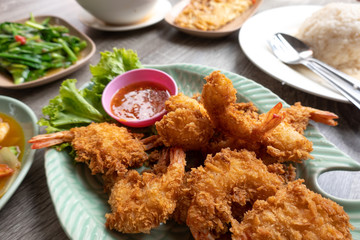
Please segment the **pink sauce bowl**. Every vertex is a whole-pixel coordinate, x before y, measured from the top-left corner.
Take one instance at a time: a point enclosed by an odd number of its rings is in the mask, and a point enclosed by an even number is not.
[[[149,118],[140,120],[128,120],[122,119],[117,116],[112,112],[111,105],[112,100],[114,96],[118,91],[120,89],[132,84],[140,82],[150,82],[159,85],[168,90],[170,95],[176,95],[178,91],[177,85],[175,81],[171,76],[164,72],[159,70],[147,68],[137,69],[128,71],[116,77],[110,82],[108,83],[103,92],[102,97],[102,104],[104,109],[110,116],[118,121],[124,125],[137,128],[151,126],[157,121],[159,121],[166,113],[166,109],[160,112]]]

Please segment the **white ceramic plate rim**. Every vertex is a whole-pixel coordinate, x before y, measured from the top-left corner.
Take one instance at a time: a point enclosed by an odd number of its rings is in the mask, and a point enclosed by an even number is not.
[[[171,3],[167,0],[158,0],[155,6],[152,14],[144,21],[140,22],[136,24],[128,25],[123,25],[119,26],[115,25],[109,25],[104,23],[96,18],[86,11],[82,9],[81,10],[79,14],[79,20],[85,25],[92,28],[100,30],[109,31],[123,31],[134,30],[146,27],[154,24],[159,22],[164,19],[164,18],[166,14],[171,8]]]
[[[283,83],[313,95],[341,102],[348,102],[348,100],[340,94],[328,84],[309,71],[303,69],[299,70],[284,64],[274,56],[268,44],[268,41],[272,35],[278,32],[282,32],[292,35],[296,34],[297,30],[305,19],[314,12],[321,8],[321,6],[311,5],[296,5],[277,8],[272,9],[261,12],[246,21],[242,27],[239,34],[239,43],[246,56],[257,66],[265,72]]]

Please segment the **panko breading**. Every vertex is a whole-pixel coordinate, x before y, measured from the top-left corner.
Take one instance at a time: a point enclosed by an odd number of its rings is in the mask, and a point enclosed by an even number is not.
[[[208,143],[214,132],[212,123],[204,107],[198,102],[196,100],[179,93],[178,95],[170,97],[166,103],[165,107],[168,112],[162,119],[155,124],[158,133],[161,137],[165,146],[175,146],[184,148],[186,150],[198,150]]]
[[[303,180],[298,180],[288,184],[287,187],[278,191],[275,196],[271,196],[265,201],[260,199],[254,203],[252,210],[246,213],[242,222],[240,223],[233,221],[231,231],[233,232],[232,239],[237,240],[261,240],[265,239],[270,240],[286,239],[299,240],[320,240],[324,239],[339,240],[353,239],[349,230],[353,228],[349,222],[349,217],[342,208],[338,204],[315,193],[306,188],[306,186],[302,184]]]
[[[255,1],[251,0],[190,0],[190,2],[181,12],[175,19],[175,24],[181,27],[193,29],[205,30],[205,31],[218,29],[226,24],[230,22],[239,16],[253,5]]]
[[[204,86],[202,92],[202,102],[216,128],[223,133],[229,138],[226,142],[234,146],[239,143],[242,148],[244,143],[249,146],[264,160],[269,163],[293,161],[298,162],[311,158],[310,152],[313,150],[311,141],[301,134],[305,125],[310,119],[331,125],[337,125],[333,119],[337,117],[336,115],[328,112],[297,105],[287,110],[282,109],[282,104],[278,103],[268,113],[258,114],[255,108],[244,108],[236,102],[236,90],[232,84],[231,80],[219,71],[215,71],[205,78],[207,82]],[[303,114],[295,113],[300,110]],[[253,147],[257,145],[258,151]],[[236,141],[230,139],[235,137]]]
[[[49,134],[35,136],[28,142],[33,143],[32,148],[36,149],[56,145],[65,142],[70,142],[76,153],[75,161],[86,163],[89,167],[92,174],[102,174],[105,181],[105,188],[109,189],[118,176],[126,172],[129,167],[140,167],[147,159],[147,155],[145,151],[145,147],[141,141],[133,137],[133,136],[126,128],[117,126],[117,125],[103,122],[105,123],[92,123],[85,127],[72,128],[68,131],[60,132]]]
[[[310,119],[315,121],[318,122],[332,126],[337,126],[337,122],[333,119],[337,119],[338,117],[337,115],[331,112],[327,111],[319,110],[314,108],[302,106],[300,102],[296,102],[295,104],[288,108],[285,108],[281,110],[285,113],[285,116],[284,121],[288,123],[297,131],[302,134],[306,128],[308,124]]]
[[[255,153],[245,150],[236,150],[224,149],[213,157],[210,154],[205,161],[205,165],[192,170],[187,180],[192,198],[187,214],[187,218],[186,222],[195,238],[200,239],[205,234],[210,234],[216,237],[227,232],[232,220],[236,220],[233,215],[233,205],[236,205],[237,213],[243,208],[247,208],[247,204],[251,203],[259,199],[265,199],[270,196],[275,195],[276,192],[284,183],[282,178],[274,173],[270,173],[261,160],[256,158]]]
[[[211,120],[216,128],[223,133],[236,138],[253,141],[259,141],[265,133],[269,132],[279,124],[282,120],[282,116],[278,114],[282,108],[282,104],[279,103],[267,113],[263,114],[258,114],[255,109],[249,105],[236,103],[236,91],[230,79],[219,71],[214,71],[209,76],[205,77],[206,83],[203,87],[201,98],[205,108],[209,115]]]
[[[135,138],[129,133],[127,129],[123,127],[119,127],[114,124],[104,123],[99,123],[97,124],[93,123],[86,127],[74,128],[70,130],[74,135],[74,138],[71,143],[76,153],[75,161],[87,163],[93,174],[99,173],[103,174],[108,172],[121,171],[128,167],[140,167],[147,158],[147,155],[144,150],[144,146],[141,141]]]
[[[161,175],[145,172],[141,175],[135,170],[131,170],[126,173],[125,177],[117,182],[112,189],[110,197],[108,201],[111,207],[112,213],[106,214],[106,225],[109,229],[113,229],[125,233],[149,233],[152,228],[158,227],[160,223],[165,223],[174,211],[176,206],[179,190],[182,183],[185,171],[185,152],[179,148],[172,148],[170,151],[170,163],[165,173]]]

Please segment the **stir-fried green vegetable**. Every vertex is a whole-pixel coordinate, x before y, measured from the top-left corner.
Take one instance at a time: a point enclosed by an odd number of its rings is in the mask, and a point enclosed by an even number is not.
[[[36,22],[34,17],[31,15],[30,19],[23,24],[10,22],[4,22],[0,24],[0,68],[2,68],[12,75],[15,84],[18,84],[34,80],[45,75],[48,70],[56,68],[65,68],[75,63],[81,50],[87,46],[87,42],[69,34],[69,29],[64,26],[58,25],[53,25],[49,24],[50,18],[45,19],[42,23]]]

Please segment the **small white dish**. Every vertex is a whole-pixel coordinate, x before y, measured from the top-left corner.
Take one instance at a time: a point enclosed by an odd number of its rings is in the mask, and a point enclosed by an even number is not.
[[[164,18],[167,13],[171,8],[171,3],[167,0],[158,0],[154,7],[153,12],[146,18],[134,24],[126,25],[111,25],[104,22],[96,18],[86,11],[82,10],[79,15],[79,19],[83,24],[87,26],[98,30],[109,31],[125,31],[138,29],[146,27],[154,24],[159,22],[164,19]]]
[[[99,0],[76,0],[77,3],[85,10],[91,14],[98,19],[109,24],[118,25],[129,25],[141,21],[145,18],[149,16],[156,4],[158,0],[102,0],[100,3]]]
[[[191,2],[188,0],[182,0],[175,5],[167,14],[165,18],[166,22],[180,31],[195,36],[207,38],[217,38],[226,36],[240,29],[244,22],[255,13],[258,8],[262,2],[262,0],[257,0],[256,3],[243,13],[232,21],[228,23],[222,27],[216,30],[211,31],[207,31],[182,27],[179,26],[174,23],[176,16]]]
[[[321,6],[309,5],[296,5],[276,8],[261,12],[246,21],[242,27],[239,34],[239,43],[246,56],[257,66],[265,72],[283,83],[313,95],[341,102],[349,102],[330,85],[311,71],[301,66],[290,66],[283,63],[275,57],[267,41],[276,33],[280,32],[292,35],[295,35],[303,21],[313,13],[321,8]]]

